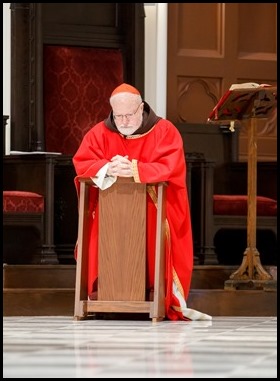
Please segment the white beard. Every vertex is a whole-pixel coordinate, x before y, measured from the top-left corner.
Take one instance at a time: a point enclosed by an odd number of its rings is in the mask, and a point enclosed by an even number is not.
[[[131,126],[118,126],[117,128],[119,132],[123,135],[128,136],[133,134],[139,127]]]

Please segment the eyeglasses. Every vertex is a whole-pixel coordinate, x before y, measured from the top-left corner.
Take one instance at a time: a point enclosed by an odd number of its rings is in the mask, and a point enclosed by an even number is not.
[[[135,112],[133,113],[121,115],[122,114],[117,115],[113,114],[113,116],[114,120],[120,121],[118,120],[123,120],[123,118],[126,118],[126,120],[130,120],[138,111],[140,106],[141,106],[143,102],[141,102],[138,106]]]

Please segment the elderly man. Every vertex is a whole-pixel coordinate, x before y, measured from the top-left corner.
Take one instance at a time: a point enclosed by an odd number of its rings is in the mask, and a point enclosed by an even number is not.
[[[86,133],[76,153],[73,158],[73,162],[77,175],[75,183],[79,195],[79,177],[91,177],[97,186],[91,188],[90,201],[90,214],[92,218],[90,226],[89,253],[89,279],[88,290],[89,296],[97,290],[98,273],[97,272],[98,192],[109,187],[120,177],[132,177],[135,182],[142,183],[150,183],[167,182],[166,197],[166,285],[165,303],[166,309],[166,317],[171,320],[183,320],[212,319],[209,315],[187,308],[186,302],[189,292],[193,267],[193,244],[189,205],[186,186],[186,166],[181,135],[171,122],[156,115],[149,105],[144,101],[136,88],[128,84],[123,83],[113,91],[109,100],[112,110],[107,119],[96,124]],[[155,256],[154,252],[156,231],[150,227],[156,218],[156,209],[157,193],[148,191],[147,200],[147,262],[147,289],[152,291],[154,282]]]

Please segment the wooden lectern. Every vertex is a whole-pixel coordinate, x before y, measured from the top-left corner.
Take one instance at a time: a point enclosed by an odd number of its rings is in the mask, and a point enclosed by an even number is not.
[[[146,202],[147,188],[150,184],[135,183],[132,178],[120,178],[108,189],[99,191],[99,222],[98,245],[98,281],[97,300],[88,300],[88,253],[89,189],[93,184],[92,179],[80,179],[79,215],[78,232],[78,244],[76,276],[74,320],[84,319],[97,312],[148,313],[153,322],[164,320],[165,314],[165,202],[166,183],[152,184],[158,186],[157,215],[155,259],[155,273],[154,296],[152,301],[146,299]]]
[[[277,100],[277,88],[269,85],[246,84],[234,85],[223,96],[213,110],[208,118],[208,122],[213,123],[225,123],[225,121],[230,121],[230,128],[234,130],[234,121],[239,120],[249,119],[248,142],[248,164],[247,187],[247,247],[243,255],[243,259],[240,267],[231,275],[229,280],[225,281],[224,289],[272,289],[276,288],[276,281],[273,280],[271,275],[262,266],[259,253],[256,247],[256,226],[257,212],[256,214],[257,196],[257,140],[256,136],[257,122],[260,118],[268,118],[271,112],[275,109]]]

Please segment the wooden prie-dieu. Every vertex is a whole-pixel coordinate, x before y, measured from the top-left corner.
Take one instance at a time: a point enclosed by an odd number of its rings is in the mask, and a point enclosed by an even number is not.
[[[135,183],[132,179],[120,178],[111,187],[105,190],[99,190],[99,221],[98,244],[98,286],[96,300],[88,300],[88,261],[89,217],[89,196],[90,188],[93,184],[92,179],[80,179],[80,186],[77,261],[76,271],[75,304],[74,319],[78,320],[90,317],[94,313],[99,312],[148,313],[153,322],[162,321],[165,316],[165,197],[166,183],[155,184],[158,188],[156,235],[155,260],[155,279],[153,300],[147,300],[146,293],[146,188],[152,184]]]

